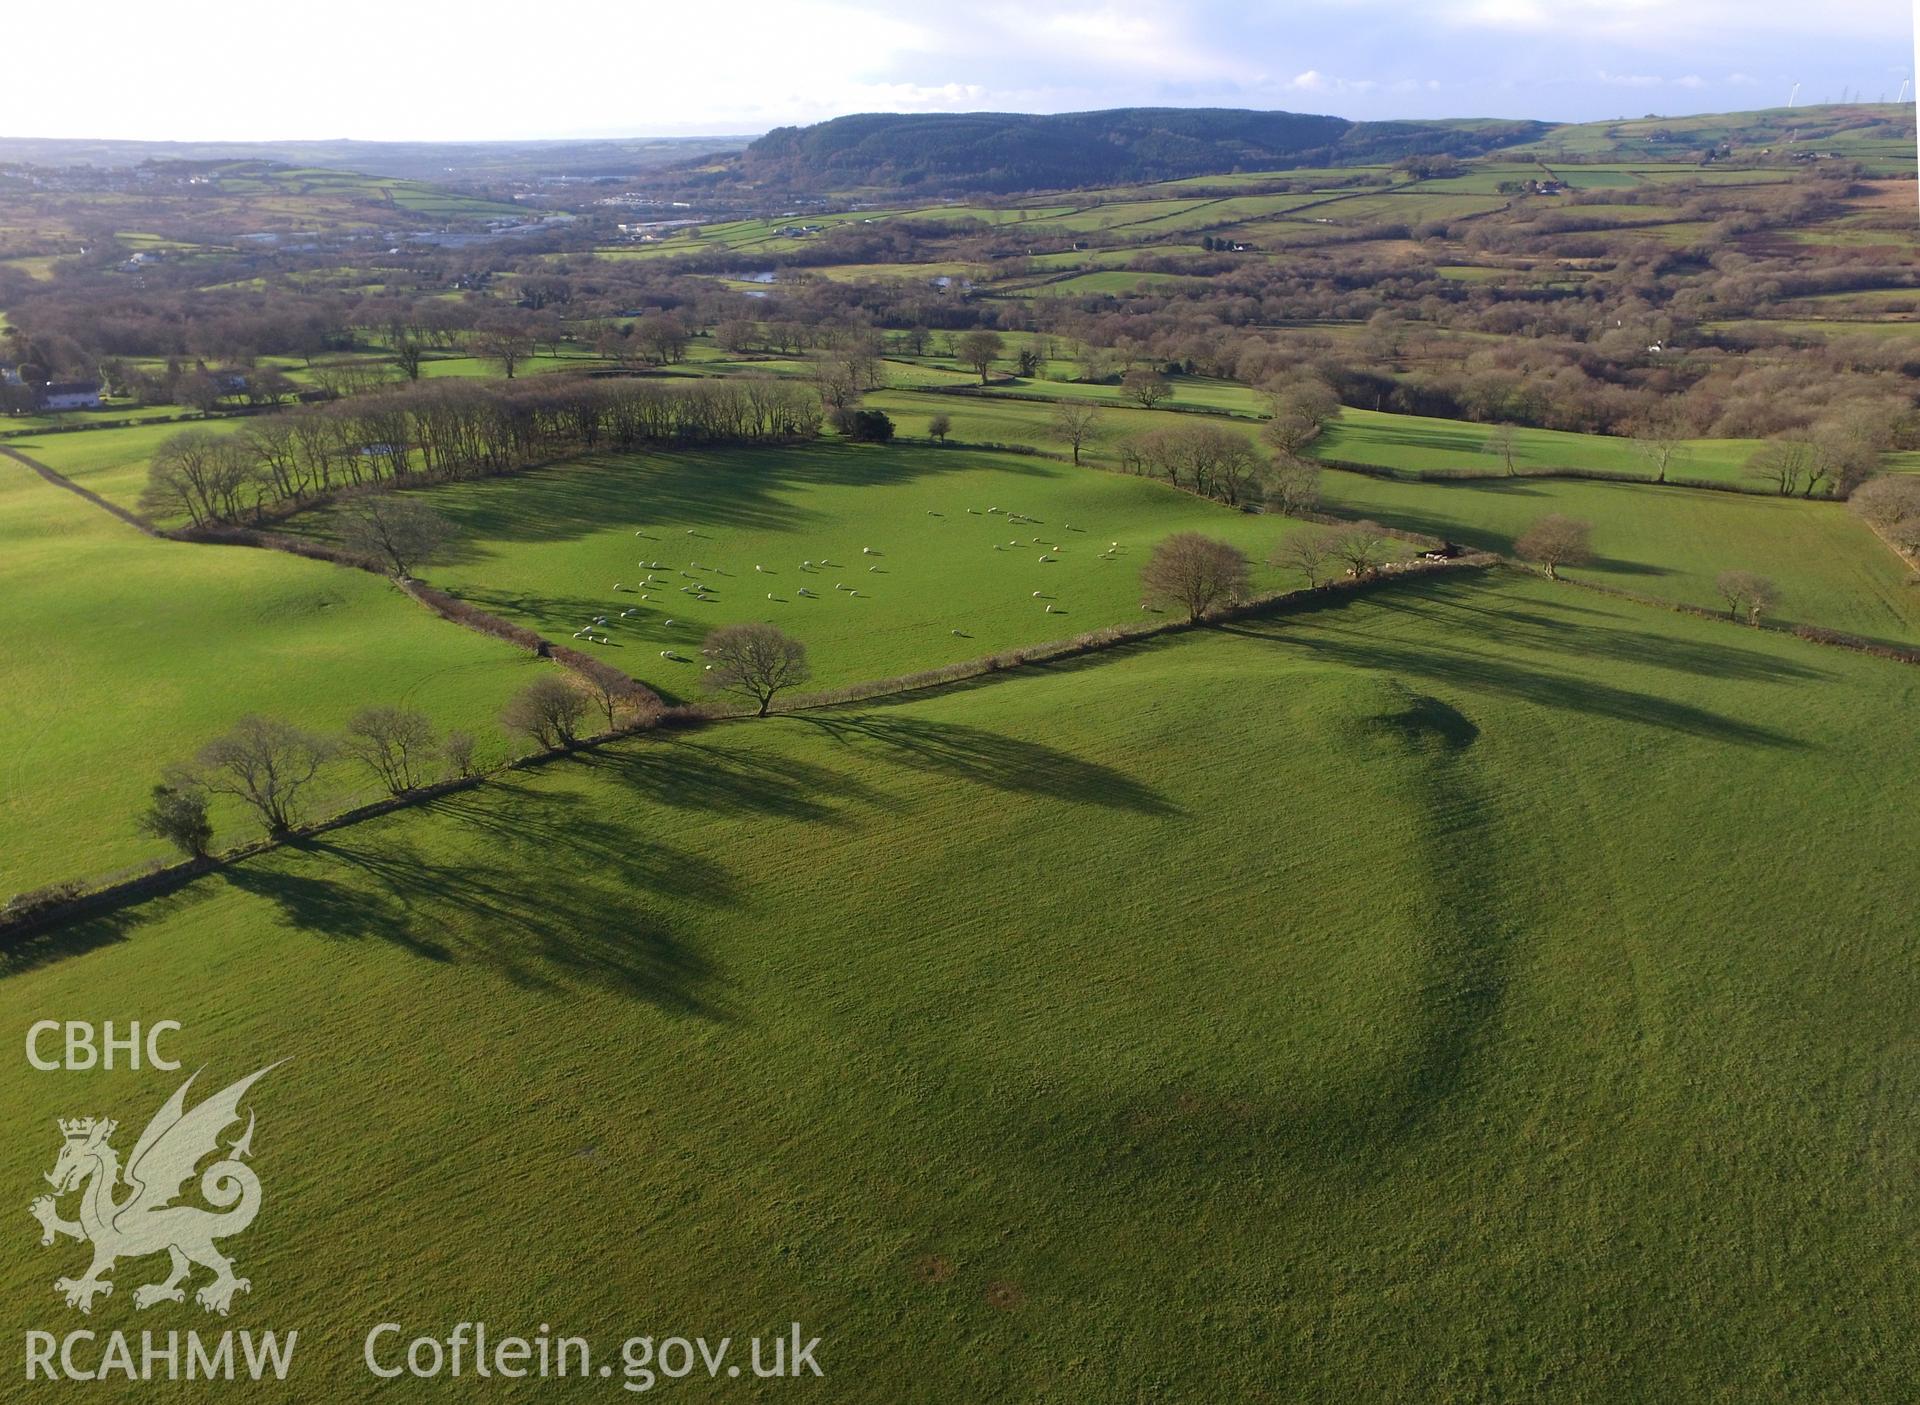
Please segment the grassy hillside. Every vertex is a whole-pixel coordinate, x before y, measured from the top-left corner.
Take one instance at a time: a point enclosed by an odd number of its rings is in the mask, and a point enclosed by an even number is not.
[[[1184,1399],[1410,1399],[1891,1399],[1916,1375],[1915,1286],[1897,1247],[1916,1235],[1913,893],[1915,750],[1884,722],[1920,702],[1912,670],[1517,579],[1447,581],[911,702],[640,741],[261,860],[59,939],[72,958],[17,970],[0,987],[11,1028],[40,1015],[125,1018],[124,989],[185,1025],[180,1054],[222,1080],[291,1055],[255,1092],[266,1208],[238,1254],[253,1283],[230,1325],[301,1330],[289,1400],[371,1398],[359,1340],[377,1320],[439,1334],[460,1317],[588,1335],[604,1355],[628,1333],[818,1332],[830,1397],[848,1401]],[[53,1162],[55,1115],[145,1116],[171,1086],[144,1073],[36,1076],[14,1059],[0,1080],[25,1129],[0,1150],[6,1183],[27,1188]],[[0,1267],[0,1297],[13,1321],[43,1321],[79,1251],[21,1244]],[[205,1324],[133,1315],[137,1265],[85,1325],[100,1330]]]
[[[1535,519],[1553,512],[1591,522],[1595,562],[1566,573],[1661,599],[1723,609],[1714,582],[1720,571],[1753,570],[1776,580],[1782,596],[1773,618],[1782,623],[1812,623],[1898,644],[1920,643],[1920,579],[1840,504],[1696,490],[1584,481],[1505,479],[1448,483],[1413,483],[1335,472],[1324,477],[1325,501],[1336,511],[1510,555],[1515,540]]]
[[[0,897],[62,879],[94,876],[165,854],[163,845],[136,832],[133,821],[165,764],[180,761],[246,712],[269,712],[315,727],[337,727],[362,705],[408,701],[447,725],[490,728],[496,706],[538,666],[516,649],[439,621],[373,576],[266,551],[154,541],[10,461],[0,460],[0,655],[7,659],[0,686]],[[237,814],[222,810],[220,842],[230,843],[254,833]]]

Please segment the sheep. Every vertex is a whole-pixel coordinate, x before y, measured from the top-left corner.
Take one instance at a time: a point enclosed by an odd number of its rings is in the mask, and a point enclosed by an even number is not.
[[[802,570],[811,570],[814,566],[814,562],[810,559],[802,561]]]
[[[697,535],[696,530],[691,528],[686,529],[686,534],[690,536]]]
[[[1036,590],[1031,593],[1033,598],[1043,598],[1043,592],[1039,590]]]
[[[968,508],[966,512],[970,515],[981,515],[979,510],[974,508]]]
[[[868,568],[870,572],[877,572],[881,570],[880,566],[874,565]]]
[[[624,587],[621,582],[615,582],[612,589],[614,593],[619,593],[623,591]]]
[[[990,507],[988,510],[989,514],[997,514],[1002,512],[1002,509],[995,507]]]
[[[754,568],[756,573],[764,573],[766,568],[762,565],[756,564]]]
[[[664,621],[666,627],[673,627],[677,625],[678,621],[674,619],[670,618]]]
[[[1042,563],[1049,563],[1054,562],[1056,558],[1049,555],[1043,555],[1038,559]]]
[[[869,555],[877,554],[872,547],[862,547],[862,554]]]
[[[660,656],[666,659],[671,659],[675,656],[671,650],[662,650]]]
[[[1045,613],[1051,614],[1056,612],[1056,607],[1050,603],[1045,606]]]
[[[622,609],[621,616],[623,618],[627,618],[633,616],[636,612],[636,610],[632,608]]]
[[[965,637],[964,633],[961,629],[955,628],[950,631],[952,635],[960,637]]]

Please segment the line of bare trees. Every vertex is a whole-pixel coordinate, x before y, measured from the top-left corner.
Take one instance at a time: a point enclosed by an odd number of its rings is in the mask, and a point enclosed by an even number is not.
[[[821,427],[820,403],[806,387],[765,377],[704,381],[683,385],[551,376],[528,382],[423,382],[368,396],[253,419],[234,434],[193,428],[165,439],[152,456],[142,509],[161,518],[185,517],[196,525],[239,521],[269,504],[302,502],[343,489],[410,478],[437,481],[501,474],[576,453],[650,446],[779,443],[811,438]]]

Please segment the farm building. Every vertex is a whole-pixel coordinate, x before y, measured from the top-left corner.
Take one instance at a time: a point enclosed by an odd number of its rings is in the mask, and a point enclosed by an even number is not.
[[[96,381],[75,381],[71,382],[48,382],[36,389],[37,408],[48,412],[81,409],[96,409],[101,407],[101,384]]]

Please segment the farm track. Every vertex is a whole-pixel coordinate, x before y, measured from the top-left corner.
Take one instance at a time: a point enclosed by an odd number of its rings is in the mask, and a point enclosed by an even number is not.
[[[150,521],[131,511],[111,502],[38,461],[12,448],[0,446],[0,455],[12,459],[37,474],[50,484],[71,492],[150,537],[160,538],[165,535]]]

